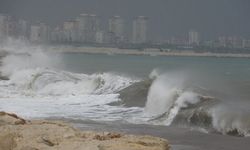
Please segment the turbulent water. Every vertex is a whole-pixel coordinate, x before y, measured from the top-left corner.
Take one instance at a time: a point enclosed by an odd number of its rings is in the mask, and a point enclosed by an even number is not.
[[[0,81],[0,110],[14,112],[28,118],[40,118],[59,117],[72,119],[106,121],[117,121],[135,124],[149,124],[154,125],[177,126],[200,129],[205,132],[210,132],[235,135],[240,136],[250,136],[250,112],[249,108],[250,104],[247,93],[242,92],[240,97],[236,100],[232,95],[238,95],[237,91],[231,92],[226,84],[222,86],[220,81],[218,85],[215,83],[222,80],[222,77],[214,78],[207,74],[201,73],[202,69],[194,74],[193,69],[181,68],[170,63],[184,58],[177,58],[164,63],[164,58],[158,59],[154,57],[116,56],[73,54],[51,53],[47,52],[42,48],[26,46],[18,47],[5,47],[9,53],[2,59],[1,74],[9,79]],[[237,87],[241,86],[242,81],[249,83],[246,77],[233,85],[229,85]],[[197,68],[196,64],[203,59],[194,62],[191,68]],[[214,70],[221,70],[216,67],[216,63],[223,63],[216,59]],[[162,66],[167,66],[170,68],[153,69]],[[230,76],[227,80],[234,81],[235,77]],[[241,89],[248,91],[248,84]],[[235,72],[225,72],[225,75],[229,75]],[[146,66],[136,64],[139,61]],[[146,64],[153,64],[150,69]],[[129,62],[136,63],[130,66]],[[103,60],[106,56],[107,60]],[[245,63],[239,62],[247,66]],[[108,70],[101,70],[104,68]]]

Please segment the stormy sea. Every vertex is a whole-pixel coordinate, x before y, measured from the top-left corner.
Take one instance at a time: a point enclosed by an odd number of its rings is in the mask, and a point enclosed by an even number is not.
[[[249,149],[250,143],[250,60],[246,58],[187,57],[160,56],[105,55],[101,54],[87,54],[72,52],[54,52],[42,46],[30,46],[19,44],[2,47],[6,52],[1,59],[0,102],[0,111],[14,112],[27,119],[59,119],[68,121],[77,127],[86,130],[107,130],[137,134],[148,134],[162,137],[168,139],[173,149],[177,150],[216,149],[220,150],[225,149]]]

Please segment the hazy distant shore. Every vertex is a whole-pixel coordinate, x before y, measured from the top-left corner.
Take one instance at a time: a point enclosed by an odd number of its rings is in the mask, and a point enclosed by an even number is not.
[[[121,49],[117,48],[97,47],[83,47],[61,46],[51,47],[52,52],[53,51],[69,53],[79,53],[98,54],[104,54],[113,55],[117,54],[132,55],[140,55],[159,56],[181,56],[200,57],[224,57],[243,58],[250,58],[250,54],[243,54],[223,53],[198,53],[191,51],[161,51],[158,49],[152,49],[150,48],[142,50],[132,49]]]
[[[45,51],[54,52],[73,53],[79,53],[94,54],[98,54],[117,55],[115,54],[122,55],[139,55],[158,56],[177,56],[196,57],[220,57],[239,58],[250,58],[250,54],[246,54],[240,53],[239,54],[233,53],[208,53],[210,52],[203,53],[199,53],[192,51],[189,50],[185,51],[171,50],[173,51],[160,51],[159,49],[149,48],[141,50],[135,49],[125,49],[106,47],[89,47],[63,46],[46,46]],[[5,51],[9,51],[1,47],[0,52],[0,57],[2,57],[6,55]]]

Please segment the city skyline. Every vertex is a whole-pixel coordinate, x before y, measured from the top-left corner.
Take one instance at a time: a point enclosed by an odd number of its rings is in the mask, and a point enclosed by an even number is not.
[[[172,37],[180,37],[190,29],[195,29],[202,35],[203,40],[212,39],[221,36],[241,36],[246,38],[250,38],[250,21],[247,16],[250,12],[250,2],[246,0],[222,0],[218,1],[214,0],[207,1],[203,0],[199,1],[195,0],[181,1],[183,0],[157,0],[153,1],[149,0],[138,0],[134,1],[130,0],[125,1],[117,0],[108,0],[104,1],[96,0],[83,0],[85,1],[75,0],[70,1],[64,0],[55,0],[51,1],[47,0],[40,1],[36,0],[2,0],[0,3],[0,13],[5,13],[28,20],[34,21],[38,20],[46,23],[52,26],[62,23],[66,20],[69,20],[83,12],[87,12],[91,14],[95,14],[101,16],[100,20],[105,23],[103,28],[107,28],[108,24],[106,21],[112,16],[118,15],[124,18],[126,26],[137,16],[146,16],[150,18],[149,27],[149,36],[151,40],[166,39]],[[124,32],[128,32],[131,28]]]
[[[250,40],[239,36],[219,36],[214,39],[210,40],[203,40],[202,37],[198,31],[194,29],[187,30],[185,36],[179,36],[163,39],[157,41],[153,41],[149,40],[148,36],[148,32],[149,28],[148,25],[149,19],[145,16],[139,16],[135,17],[133,21],[128,25],[132,27],[130,33],[125,34],[125,30],[129,28],[122,17],[117,15],[110,17],[107,21],[109,26],[105,29],[101,27],[103,22],[100,22],[100,16],[94,14],[90,14],[82,13],[77,16],[73,19],[69,20],[57,25],[56,27],[52,27],[43,22],[32,23],[23,19],[17,18],[7,15],[0,14],[0,41],[7,37],[9,37],[21,39],[28,40],[34,43],[38,43],[77,44],[99,44],[108,46],[129,47],[137,45],[136,48],[140,45],[143,47],[148,46],[161,45],[164,47],[174,46],[176,48],[186,49],[201,48],[209,49],[212,48],[218,48],[222,50],[225,48],[234,48],[238,49],[245,48],[250,48]]]
[[[100,16],[93,14],[81,13],[73,19],[65,21],[62,24],[58,24],[54,27],[51,26],[43,22],[39,21],[32,22],[11,16],[7,14],[0,14],[0,39],[3,39],[7,37],[26,39],[32,42],[47,43],[82,43],[107,43],[112,44],[127,43],[142,44],[148,42],[147,37],[147,23],[148,18],[143,16],[139,16],[135,17],[134,21],[129,24],[132,26],[130,33],[125,32],[129,27],[124,24],[124,19],[119,16],[113,16],[108,19],[108,28],[100,28],[104,24],[100,20]],[[135,27],[135,22],[138,22]],[[139,35],[135,37],[134,35]]]

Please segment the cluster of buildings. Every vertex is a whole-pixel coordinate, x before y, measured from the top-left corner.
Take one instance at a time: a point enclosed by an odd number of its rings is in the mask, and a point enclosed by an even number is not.
[[[114,16],[108,19],[108,25],[105,30],[103,24],[101,24],[100,17],[94,14],[81,14],[75,19],[68,21],[66,21],[59,25],[53,28],[44,23],[40,22],[36,23],[30,23],[22,19],[17,19],[13,17],[6,15],[0,14],[0,42],[7,37],[17,38],[19,39],[28,40],[34,43],[41,43],[72,44],[76,43],[83,44],[98,44],[105,45],[103,44],[122,45],[144,45],[148,46],[153,45],[167,45],[179,47],[184,48],[204,47],[215,48],[250,48],[250,40],[245,39],[241,37],[229,36],[218,37],[216,40],[212,40],[202,41],[201,37],[199,32],[195,30],[190,30],[186,36],[180,37],[173,37],[166,40],[152,42],[147,38],[148,28],[148,18],[144,16],[139,16],[135,18],[130,24],[126,24],[123,18],[119,16]],[[130,27],[133,31],[128,31],[129,25]],[[129,32],[131,34],[126,34]]]
[[[185,47],[201,47],[220,48],[239,48],[237,49],[246,48],[250,48],[250,40],[246,39],[242,38],[244,37],[232,36],[221,36],[214,40],[201,40],[201,37],[199,32],[194,30],[190,30],[187,35],[188,36],[180,37],[173,37],[167,40],[166,40],[162,42],[171,45],[175,45]]]
[[[10,16],[0,14],[0,40],[7,38],[5,37],[10,37],[23,39],[27,39],[29,36],[30,32],[30,26],[29,26],[27,21],[20,19],[18,20]]]
[[[80,14],[76,19],[64,22],[63,24],[56,27],[52,28],[44,23],[37,23],[31,24],[24,20],[16,19],[6,15],[0,15],[0,39],[3,39],[5,37],[10,37],[27,39],[35,43],[96,43],[100,44],[109,43],[113,44],[126,43],[140,44],[147,43],[147,37],[148,21],[147,17],[143,16],[139,16],[135,18],[131,24],[132,28],[132,35],[128,37],[125,33],[125,23],[122,17],[118,16],[114,16],[109,19],[108,24],[108,29],[104,30],[101,27],[100,21],[100,17],[94,14]]]

